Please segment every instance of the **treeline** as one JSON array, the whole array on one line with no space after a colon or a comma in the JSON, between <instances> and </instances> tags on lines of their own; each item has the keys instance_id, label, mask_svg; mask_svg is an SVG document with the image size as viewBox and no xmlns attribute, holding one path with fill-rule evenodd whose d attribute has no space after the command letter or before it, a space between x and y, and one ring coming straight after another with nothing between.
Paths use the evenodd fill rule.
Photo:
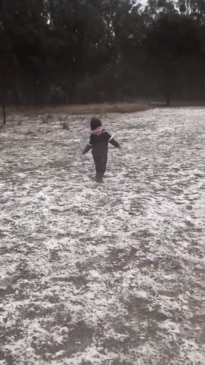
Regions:
<instances>
[{"instance_id":1,"label":"treeline","mask_svg":"<svg viewBox=\"0 0 205 365\"><path fill-rule=\"evenodd\" d=\"M181 0L177 1L159 0L149 0L147 4L143 6L135 1L125 0L0 0L0 94L1 104L32 105L67 103L81 103L123 100L127 98L164 98L168 105L172 99L179 100L205 100L205 0Z\"/></svg>"}]
</instances>

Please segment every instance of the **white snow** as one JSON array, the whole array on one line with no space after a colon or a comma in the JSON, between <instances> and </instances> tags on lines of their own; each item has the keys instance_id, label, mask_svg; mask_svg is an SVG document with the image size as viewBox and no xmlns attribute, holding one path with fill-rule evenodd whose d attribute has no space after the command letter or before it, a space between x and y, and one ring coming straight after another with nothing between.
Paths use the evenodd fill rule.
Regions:
<instances>
[{"instance_id":1,"label":"white snow","mask_svg":"<svg viewBox=\"0 0 205 365\"><path fill-rule=\"evenodd\" d=\"M121 152L110 146L108 165L104 185L98 185L90 178L95 174L91 155L82 156L82 151L89 138L89 117L54 116L48 124L42 123L41 117L30 119L21 116L22 125L18 125L19 116L11 118L6 129L0 129L0 361L0 365L86 365L91 364L114 365L205 364L205 315L204 311L205 253L205 109L201 108L153 109L144 113L102 116L105 127L122 145ZM62 129L62 119L70 126L68 130Z\"/></svg>"}]
</instances>

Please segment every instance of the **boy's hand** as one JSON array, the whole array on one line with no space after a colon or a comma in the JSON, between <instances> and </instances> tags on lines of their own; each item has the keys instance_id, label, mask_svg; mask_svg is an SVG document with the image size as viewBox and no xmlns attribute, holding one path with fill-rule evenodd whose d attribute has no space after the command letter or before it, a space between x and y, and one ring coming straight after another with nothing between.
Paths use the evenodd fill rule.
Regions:
<instances>
[{"instance_id":1,"label":"boy's hand","mask_svg":"<svg viewBox=\"0 0 205 365\"><path fill-rule=\"evenodd\" d=\"M91 147L90 145L87 145L83 151L83 155L90 151Z\"/></svg>"}]
</instances>

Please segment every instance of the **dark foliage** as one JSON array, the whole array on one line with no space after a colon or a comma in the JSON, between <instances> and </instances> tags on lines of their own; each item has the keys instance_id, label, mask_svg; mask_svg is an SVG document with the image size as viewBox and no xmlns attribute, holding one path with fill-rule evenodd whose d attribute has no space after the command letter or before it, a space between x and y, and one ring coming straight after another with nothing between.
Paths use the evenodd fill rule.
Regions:
<instances>
[{"instance_id":1,"label":"dark foliage","mask_svg":"<svg viewBox=\"0 0 205 365\"><path fill-rule=\"evenodd\" d=\"M179 100L205 100L205 0L194 0L174 2L166 0L149 0L145 7L129 0L0 0L0 97L3 110L7 104L24 105L31 105L99 102L121 100L129 98L164 98L168 105L172 99Z\"/></svg>"}]
</instances>

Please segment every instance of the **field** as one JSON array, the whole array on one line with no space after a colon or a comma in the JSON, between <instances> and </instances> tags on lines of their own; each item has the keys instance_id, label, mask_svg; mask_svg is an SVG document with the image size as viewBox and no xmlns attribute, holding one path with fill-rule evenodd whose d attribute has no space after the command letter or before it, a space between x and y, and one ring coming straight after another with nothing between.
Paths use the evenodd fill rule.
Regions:
<instances>
[{"instance_id":1,"label":"field","mask_svg":"<svg viewBox=\"0 0 205 365\"><path fill-rule=\"evenodd\" d=\"M93 181L94 169L91 153L82 157L82 151L89 138L89 117L64 115L10 116L7 127L0 130L0 365L205 365L205 158L205 108L173 108L169 109L157 109L131 114L106 114L103 119L106 128L122 145L120 152L110 145L108 167L104 184L98 185Z\"/></svg>"}]
</instances>

